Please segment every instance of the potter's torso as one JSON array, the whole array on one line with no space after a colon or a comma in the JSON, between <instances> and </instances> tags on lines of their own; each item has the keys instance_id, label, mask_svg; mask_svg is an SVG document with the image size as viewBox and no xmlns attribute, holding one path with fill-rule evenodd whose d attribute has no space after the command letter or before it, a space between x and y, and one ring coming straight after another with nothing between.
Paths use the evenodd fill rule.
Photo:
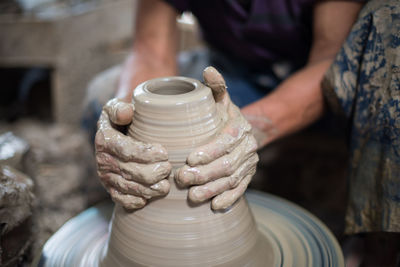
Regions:
<instances>
[{"instance_id":1,"label":"potter's torso","mask_svg":"<svg viewBox=\"0 0 400 267\"><path fill-rule=\"evenodd\" d=\"M249 66L260 68L276 62L289 61L293 64L299 66L303 65L306 61L311 43L312 33L312 10L315 0L291 0L287 1L277 0L205 0L201 1L191 0L166 0L180 11L190 10L198 20L202 30L204 38L214 49L233 57ZM296 44L296 49L293 49L293 44Z\"/></svg>"}]
</instances>

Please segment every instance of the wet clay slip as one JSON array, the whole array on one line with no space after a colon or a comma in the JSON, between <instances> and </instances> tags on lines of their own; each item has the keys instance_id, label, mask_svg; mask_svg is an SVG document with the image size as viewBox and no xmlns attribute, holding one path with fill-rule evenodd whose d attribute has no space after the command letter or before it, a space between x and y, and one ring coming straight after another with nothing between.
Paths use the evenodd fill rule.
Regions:
<instances>
[{"instance_id":1,"label":"wet clay slip","mask_svg":"<svg viewBox=\"0 0 400 267\"><path fill-rule=\"evenodd\" d=\"M194 148L206 144L216 136L224 125L221 114L218 113L211 89L196 80L179 77L172 77L151 80L142 84L135 90L133 99L135 107L134 120L127 134L145 143L159 143L167 149L169 160L174 168L168 180L171 186L169 195L150 200L144 208L131 212L124 210L121 206L106 202L89 209L69 221L46 242L42 252L32 266L45 267L68 267L73 266L82 267L163 266L241 266L306 267L312 266L331 267L344 267L344 260L340 247L331 232L316 218L301 208L283 199L268 194L250 191L246 193L247 201L243 196L231 207L223 212L214 212L210 207L210 201L194 205L187 200L188 188L178 188L173 177L174 170L185 164L187 156Z\"/></svg>"},{"instance_id":2,"label":"wet clay slip","mask_svg":"<svg viewBox=\"0 0 400 267\"><path fill-rule=\"evenodd\" d=\"M115 207L109 240L100 263L101 267L128 266L187 266L191 265L202 266L224 265L229 266L264 266L268 261L268 244L258 232L252 215L246 201L243 197L229 209L223 212L215 212L211 210L209 201L194 205L187 200L188 188L178 188L174 180L173 175L175 169L184 165L187 157L193 148L206 144L216 135L223 125L220 115L217 111L211 89L196 80L182 77L172 77L151 80L140 85L134 92L133 101L135 108L134 118L128 134L138 140L148 143L159 143L167 149L169 160L174 168L169 179L171 186L169 194L165 197L150 201L144 208L133 212L125 211L120 205Z\"/></svg>"}]
</instances>

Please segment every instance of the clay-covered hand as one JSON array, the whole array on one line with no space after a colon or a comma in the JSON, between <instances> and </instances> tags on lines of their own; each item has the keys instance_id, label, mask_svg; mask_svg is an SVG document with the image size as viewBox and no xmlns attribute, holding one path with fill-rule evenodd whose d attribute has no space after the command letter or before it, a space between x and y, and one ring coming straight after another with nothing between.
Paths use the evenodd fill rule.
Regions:
<instances>
[{"instance_id":1,"label":"clay-covered hand","mask_svg":"<svg viewBox=\"0 0 400 267\"><path fill-rule=\"evenodd\" d=\"M251 133L251 127L241 113L238 107L232 103L226 89L226 85L224 80L220 73L213 67L209 67L204 70L203 75L205 84L212 89L217 108L222 115L225 124L221 132L209 143L192 151L187 159L187 164L178 170L175 176L176 182L182 186L192 186L189 191L188 197L192 202L197 203L213 198L211 204L212 210L221 210L227 208L243 195L255 172L258 160L256 140Z\"/></svg>"},{"instance_id":2,"label":"clay-covered hand","mask_svg":"<svg viewBox=\"0 0 400 267\"><path fill-rule=\"evenodd\" d=\"M98 173L102 183L111 196L114 202L121 204L125 208L130 210L141 208L145 205L147 200L156 197L166 195L169 191L170 185L167 179L171 171L171 165L168 161L168 155L166 149L158 144L147 144L134 139L124 134L117 129L119 127L129 125L132 121L134 110L134 106L114 98L107 103L103 108L102 113L98 122L98 129L95 139L96 158Z\"/></svg>"}]
</instances>

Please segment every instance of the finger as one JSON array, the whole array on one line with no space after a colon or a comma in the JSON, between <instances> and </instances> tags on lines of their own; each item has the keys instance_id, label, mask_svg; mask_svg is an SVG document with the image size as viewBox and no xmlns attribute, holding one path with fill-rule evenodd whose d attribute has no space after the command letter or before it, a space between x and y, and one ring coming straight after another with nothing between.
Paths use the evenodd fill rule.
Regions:
<instances>
[{"instance_id":1,"label":"finger","mask_svg":"<svg viewBox=\"0 0 400 267\"><path fill-rule=\"evenodd\" d=\"M168 154L165 148L164 148L159 144L149 144L141 142L123 134L112 127L109 121L107 113L103 111L98 123L99 127L95 137L95 146L97 152L105 152L109 153L123 161L132 161L144 163L163 161L168 160Z\"/></svg>"},{"instance_id":2,"label":"finger","mask_svg":"<svg viewBox=\"0 0 400 267\"><path fill-rule=\"evenodd\" d=\"M236 147L246 134L250 133L251 129L250 125L244 118L236 107L230 109L230 115L231 119L218 135L218 136L209 143L196 149L189 154L187 161L190 166L202 165L207 164L228 153L232 151Z\"/></svg>"},{"instance_id":3,"label":"finger","mask_svg":"<svg viewBox=\"0 0 400 267\"><path fill-rule=\"evenodd\" d=\"M253 176L256 170L256 164L258 161L258 155L254 153L249 160L245 162L236 170L234 174L228 177L221 178L211 182L205 184L200 186L194 186L190 188L188 195L189 198L192 202L197 203L202 202L230 189L237 187L240 182L241 182L243 178L249 175Z\"/></svg>"},{"instance_id":4,"label":"finger","mask_svg":"<svg viewBox=\"0 0 400 267\"><path fill-rule=\"evenodd\" d=\"M146 202L146 200L140 197L135 196L127 194L123 194L119 192L114 188L110 188L110 193L111 197L115 203L122 205L125 209L129 210L133 210L141 208L145 206Z\"/></svg>"},{"instance_id":5,"label":"finger","mask_svg":"<svg viewBox=\"0 0 400 267\"><path fill-rule=\"evenodd\" d=\"M123 101L116 98L112 98L114 99L109 100L103 108L107 113L111 122L112 122L117 125L127 125L131 123L133 118L134 108L133 104L124 102Z\"/></svg>"},{"instance_id":6,"label":"finger","mask_svg":"<svg viewBox=\"0 0 400 267\"><path fill-rule=\"evenodd\" d=\"M164 179L159 182L153 187L147 187L141 184L132 181L128 181L119 175L114 173L107 173L101 176L102 182L110 187L114 188L118 191L124 194L129 194L148 199L158 196L162 196L166 195L169 191L170 185L168 181Z\"/></svg>"},{"instance_id":7,"label":"finger","mask_svg":"<svg viewBox=\"0 0 400 267\"><path fill-rule=\"evenodd\" d=\"M257 145L254 137L250 135L246 135L236 148L232 152L217 159L206 165L202 165L193 167L186 165L179 169L177 173L176 180L179 184L183 186L194 185L200 185L219 178L229 176L233 174L239 167L243 162L247 161L252 154L256 151Z\"/></svg>"},{"instance_id":8,"label":"finger","mask_svg":"<svg viewBox=\"0 0 400 267\"><path fill-rule=\"evenodd\" d=\"M251 180L252 176L253 175L247 175L239 184L237 187L231 190L226 191L219 195L213 198L211 205L212 209L215 210L222 210L227 208L234 204L244 193L247 188L247 187Z\"/></svg>"},{"instance_id":9,"label":"finger","mask_svg":"<svg viewBox=\"0 0 400 267\"><path fill-rule=\"evenodd\" d=\"M191 187L188 194L188 198L193 202L195 203L199 203L211 198L227 190L231 189L231 178L229 177L224 177L201 186L195 186Z\"/></svg>"},{"instance_id":10,"label":"finger","mask_svg":"<svg viewBox=\"0 0 400 267\"><path fill-rule=\"evenodd\" d=\"M144 184L151 185L156 183L168 177L170 173L172 168L171 164L167 161L153 163L149 164L145 164L134 162L121 162L116 159L111 155L107 153L101 152L96 152L96 158L98 166L98 172L103 173L112 172L120 175L125 179L137 182Z\"/></svg>"},{"instance_id":11,"label":"finger","mask_svg":"<svg viewBox=\"0 0 400 267\"><path fill-rule=\"evenodd\" d=\"M132 162L120 162L120 167L121 173L124 178L128 180L132 180L144 184L151 185L156 183L162 180L167 178L171 172L172 167L169 162L165 161L166 162L160 162L149 164L143 164Z\"/></svg>"},{"instance_id":12,"label":"finger","mask_svg":"<svg viewBox=\"0 0 400 267\"><path fill-rule=\"evenodd\" d=\"M225 81L221 74L213 67L210 66L203 70L203 78L206 85L211 88L215 101L218 102L220 101L227 95L226 90L227 86Z\"/></svg>"}]
</instances>

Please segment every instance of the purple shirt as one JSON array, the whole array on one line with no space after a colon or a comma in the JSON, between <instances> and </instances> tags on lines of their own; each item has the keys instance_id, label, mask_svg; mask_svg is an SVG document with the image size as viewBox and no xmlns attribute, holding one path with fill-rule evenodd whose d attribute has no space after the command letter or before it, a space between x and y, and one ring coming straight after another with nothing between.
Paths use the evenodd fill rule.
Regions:
<instances>
[{"instance_id":1,"label":"purple shirt","mask_svg":"<svg viewBox=\"0 0 400 267\"><path fill-rule=\"evenodd\" d=\"M307 59L311 44L312 36L312 11L315 0L257 0L249 1L249 9L245 9L245 4L241 5L240 0L166 0L179 11L191 11L197 18L202 29L204 38L211 47L228 56L242 62L248 66L257 69L264 68L275 62L284 61L290 61L296 68L304 65Z\"/></svg>"}]
</instances>

